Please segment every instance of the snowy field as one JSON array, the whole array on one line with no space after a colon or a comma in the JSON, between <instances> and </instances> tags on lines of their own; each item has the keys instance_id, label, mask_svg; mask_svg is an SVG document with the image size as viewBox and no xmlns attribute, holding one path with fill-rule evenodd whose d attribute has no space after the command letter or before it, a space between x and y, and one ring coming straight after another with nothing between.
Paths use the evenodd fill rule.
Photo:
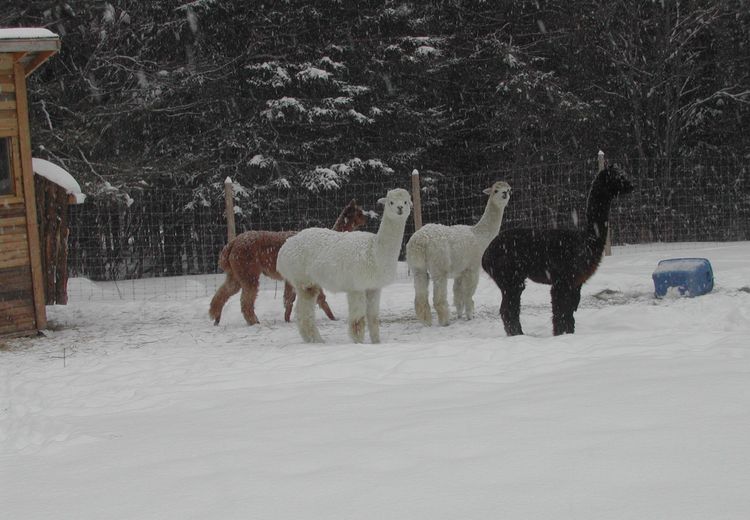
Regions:
<instances>
[{"instance_id":1,"label":"snowy field","mask_svg":"<svg viewBox=\"0 0 750 520\"><path fill-rule=\"evenodd\" d=\"M326 345L301 344L295 325L282 322L281 291L267 283L257 302L261 326L246 327L235 296L225 309L222 326L214 327L207 315L209 295L179 300L149 299L115 301L107 297L48 309L51 329L44 338L7 340L0 354L0 517L4 519L556 519L750 519L750 243L684 245L679 249L617 250L584 288L575 335L552 337L548 287L530 284L523 296L522 320L527 336L507 338L498 317L499 291L484 274L476 295L478 319L425 329L414 320L412 283L403 277L382 292L382 345L351 345L346 334L344 295L328 295L333 310L342 320L333 323L316 313ZM651 275L659 259L697 255L711 260L717 282L713 293L700 297L654 300Z\"/></svg>"}]
</instances>

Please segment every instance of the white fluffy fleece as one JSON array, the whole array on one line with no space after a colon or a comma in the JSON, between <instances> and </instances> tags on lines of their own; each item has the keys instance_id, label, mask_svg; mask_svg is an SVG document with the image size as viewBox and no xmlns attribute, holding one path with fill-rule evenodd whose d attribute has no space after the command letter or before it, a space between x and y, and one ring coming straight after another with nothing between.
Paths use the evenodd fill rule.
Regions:
<instances>
[{"instance_id":1,"label":"white fluffy fleece","mask_svg":"<svg viewBox=\"0 0 750 520\"><path fill-rule=\"evenodd\" d=\"M394 281L406 222L411 210L411 197L405 189L393 189L377 202L384 204L383 216L377 234L362 232L337 233L327 229L311 228L304 230L287 240L280 250L277 261L277 270L297 290L298 298L295 310L300 335L306 342L322 342L314 318L314 302L320 288L330 291L347 293L349 308L349 333L355 342L363 342L366 317L372 343L379 343L379 309L380 289Z\"/></svg>"},{"instance_id":2,"label":"white fluffy fleece","mask_svg":"<svg viewBox=\"0 0 750 520\"><path fill-rule=\"evenodd\" d=\"M511 188L506 182L498 181L482 192L490 195L484 213L479 222L475 226L460 225L448 226L437 224L427 224L413 234L406 247L407 261L414 277L415 293L415 309L418 319L429 326L432 322L428 298L429 278L433 278L433 301L440 325L447 325L449 321L449 310L447 300L447 279L454 278L454 301L459 317L464 313L467 319L472 319L474 308L473 296L477 286L482 255L491 241L499 233L505 208L510 198Z\"/></svg>"}]
</instances>

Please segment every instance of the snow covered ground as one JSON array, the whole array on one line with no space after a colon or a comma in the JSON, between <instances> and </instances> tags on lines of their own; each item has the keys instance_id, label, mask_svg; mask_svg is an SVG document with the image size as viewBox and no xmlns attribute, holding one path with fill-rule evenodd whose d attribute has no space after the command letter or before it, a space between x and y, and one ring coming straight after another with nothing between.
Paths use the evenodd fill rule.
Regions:
<instances>
[{"instance_id":1,"label":"snow covered ground","mask_svg":"<svg viewBox=\"0 0 750 520\"><path fill-rule=\"evenodd\" d=\"M10 519L557 519L750 519L750 242L718 245L685 245L680 249L619 249L584 288L575 335L552 337L547 287L530 284L523 298L522 320L527 336L507 338L498 319L499 291L484 274L476 294L478 319L425 329L413 318L411 282L405 277L383 291L381 345L352 345L347 338L345 321L330 322L317 311L324 345L301 344L295 325L282 322L281 292L269 283L257 301L261 326L245 326L236 296L227 304L222 325L215 328L206 314L210 295L176 301L156 298L122 301L103 298L48 309L51 329L45 338L11 340L0 353L0 517ZM654 300L651 275L659 259L694 255L710 259L717 279L714 291L702 297ZM345 297L331 294L328 302L340 318L346 318Z\"/></svg>"}]
</instances>

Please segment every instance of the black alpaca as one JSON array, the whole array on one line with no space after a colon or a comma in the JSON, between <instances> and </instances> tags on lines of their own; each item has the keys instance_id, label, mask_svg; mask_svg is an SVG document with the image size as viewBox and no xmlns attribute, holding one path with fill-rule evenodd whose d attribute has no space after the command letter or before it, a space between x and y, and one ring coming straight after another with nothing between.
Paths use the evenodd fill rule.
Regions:
<instances>
[{"instance_id":1,"label":"black alpaca","mask_svg":"<svg viewBox=\"0 0 750 520\"><path fill-rule=\"evenodd\" d=\"M591 186L588 197L586 214L587 220L585 231L552 229L517 229L502 231L490 244L483 255L482 266L499 287L502 294L500 313L506 333L510 335L523 334L520 322L520 301L527 277L534 282L551 285L554 335L573 333L575 329L574 313L578 307L582 285L594 274L601 260L607 236L610 205L616 195L631 193L633 186L625 173L618 167L613 165L605 168L598 173Z\"/></svg>"}]
</instances>

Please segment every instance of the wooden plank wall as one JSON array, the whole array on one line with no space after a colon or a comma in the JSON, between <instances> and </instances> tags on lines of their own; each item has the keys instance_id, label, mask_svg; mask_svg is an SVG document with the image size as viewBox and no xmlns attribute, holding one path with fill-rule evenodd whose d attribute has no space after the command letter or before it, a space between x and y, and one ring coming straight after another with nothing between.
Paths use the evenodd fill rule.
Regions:
<instances>
[{"instance_id":1,"label":"wooden plank wall","mask_svg":"<svg viewBox=\"0 0 750 520\"><path fill-rule=\"evenodd\" d=\"M31 264L29 255L25 209L21 203L7 206L0 206L0 335L36 329L36 322L32 283Z\"/></svg>"},{"instance_id":2,"label":"wooden plank wall","mask_svg":"<svg viewBox=\"0 0 750 520\"><path fill-rule=\"evenodd\" d=\"M5 55L0 55L0 137L11 139L11 152L14 172L15 195L0 197L0 335L31 331L35 330L37 325L31 264L29 249L28 227L23 178L22 177L16 97L17 88L14 75L12 61Z\"/></svg>"},{"instance_id":3,"label":"wooden plank wall","mask_svg":"<svg viewBox=\"0 0 750 520\"><path fill-rule=\"evenodd\" d=\"M41 246L42 250L41 260L45 283L45 296L47 305L67 304L67 264L68 250L67 241L69 232L67 214L68 214L69 196L65 189L40 176L35 176L35 189L37 213Z\"/></svg>"},{"instance_id":4,"label":"wooden plank wall","mask_svg":"<svg viewBox=\"0 0 750 520\"><path fill-rule=\"evenodd\" d=\"M12 70L0 68L0 133L5 134L18 135L18 124L16 114L15 85Z\"/></svg>"}]
</instances>

